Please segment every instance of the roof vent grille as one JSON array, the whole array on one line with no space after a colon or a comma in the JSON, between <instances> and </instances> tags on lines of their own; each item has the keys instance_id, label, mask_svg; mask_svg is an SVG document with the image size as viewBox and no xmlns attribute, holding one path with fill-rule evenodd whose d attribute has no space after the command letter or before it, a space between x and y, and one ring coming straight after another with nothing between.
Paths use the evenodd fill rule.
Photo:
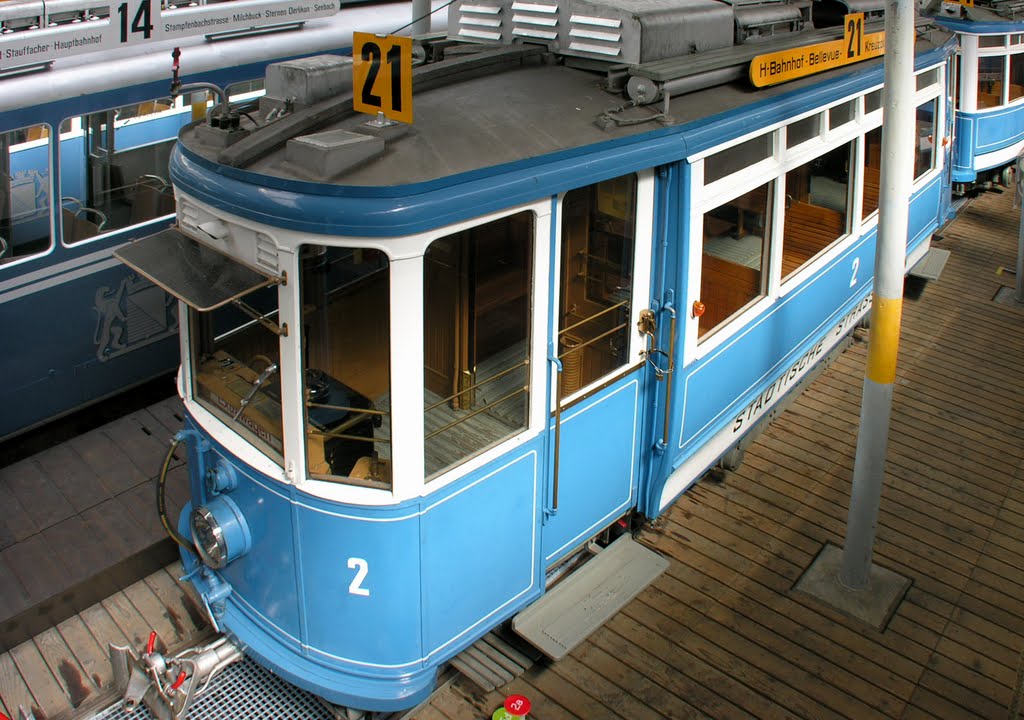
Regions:
<instances>
[{"instance_id":1,"label":"roof vent grille","mask_svg":"<svg viewBox=\"0 0 1024 720\"><path fill-rule=\"evenodd\" d=\"M475 3L461 3L453 12L454 25L457 29L456 39L467 41L486 42L502 42L503 34L502 7L498 6Z\"/></svg>"},{"instance_id":2,"label":"roof vent grille","mask_svg":"<svg viewBox=\"0 0 1024 720\"><path fill-rule=\"evenodd\" d=\"M513 35L517 37L536 39L545 42L553 42L558 38L559 30L559 6L555 4L513 2L511 7L513 11Z\"/></svg>"},{"instance_id":3,"label":"roof vent grille","mask_svg":"<svg viewBox=\"0 0 1024 720\"><path fill-rule=\"evenodd\" d=\"M573 14L570 18L570 38L569 49L573 54L588 55L595 55L604 59L620 58L623 54L622 43L623 38L622 27L622 20L618 18L609 18L579 14Z\"/></svg>"},{"instance_id":4,"label":"roof vent grille","mask_svg":"<svg viewBox=\"0 0 1024 720\"><path fill-rule=\"evenodd\" d=\"M638 64L732 46L735 33L733 6L721 0L486 0L486 4L472 0L455 0L449 8L449 37L456 40L508 44L517 41L544 45L552 52L604 62ZM794 0L808 4L811 0Z\"/></svg>"}]
</instances>

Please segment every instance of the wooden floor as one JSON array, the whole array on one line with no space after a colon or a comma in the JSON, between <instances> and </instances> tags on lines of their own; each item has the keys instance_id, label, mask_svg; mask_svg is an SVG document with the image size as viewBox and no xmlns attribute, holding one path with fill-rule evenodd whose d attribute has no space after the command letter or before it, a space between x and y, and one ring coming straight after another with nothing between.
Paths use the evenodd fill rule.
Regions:
<instances>
[{"instance_id":1,"label":"wooden floor","mask_svg":"<svg viewBox=\"0 0 1024 720\"><path fill-rule=\"evenodd\" d=\"M91 715L93 711L112 704L116 699L107 644L130 645L138 650L144 647L152 630L157 632L163 646L172 652L194 645L212 635L201 602L178 578L182 575L180 563L175 562L116 593L14 648L0 657L0 710L15 719L19 707L33 712L37 720L64 720Z\"/></svg>"},{"instance_id":2,"label":"wooden floor","mask_svg":"<svg viewBox=\"0 0 1024 720\"><path fill-rule=\"evenodd\" d=\"M539 664L498 692L485 694L461 676L445 686L414 716L420 720L489 719L506 694L524 693L533 703L530 719L597 718L866 718L1005 719L1024 637L1024 310L990 302L1000 285L1014 283L995 269L1015 266L1018 215L1008 194L982 196L963 212L938 245L953 251L941 281L929 283L917 300L906 300L887 472L874 557L877 563L912 578L913 584L883 633L867 628L791 589L825 543L843 543L866 346L858 342L750 448L743 466L719 483L704 480L639 538L671 559L668 571L568 657L554 665ZM102 649L110 639L141 644L151 626L182 645L208 632L193 599L176 583L174 566L149 577L0 656L0 709L12 715L19 703L52 720L75 717L109 690L110 675Z\"/></svg>"},{"instance_id":3,"label":"wooden floor","mask_svg":"<svg viewBox=\"0 0 1024 720\"><path fill-rule=\"evenodd\" d=\"M1014 275L996 276L997 267L1015 267L1018 213L1011 208L1012 193L984 195L961 213L936 245L953 251L941 280L929 283L917 301L906 299L887 468L874 561L912 579L913 584L884 633L867 628L791 589L825 543L843 544L867 345L858 342L750 448L743 466L720 483L703 481L680 500L641 540L672 559L667 572L567 658L554 665L538 665L497 693L483 694L464 678L456 679L415 716L420 720L489 718L507 693L522 693L532 701L531 719L596 718L918 718L1003 720L1016 685L1018 658L1024 647L1024 310L990 302L1001 284L1014 285Z\"/></svg>"},{"instance_id":4,"label":"wooden floor","mask_svg":"<svg viewBox=\"0 0 1024 720\"><path fill-rule=\"evenodd\" d=\"M155 485L172 435L183 426L181 403L176 397L129 414L113 422L0 469L0 582L0 652L8 649L172 561L177 556L161 526L155 508ZM169 468L166 496L171 517L176 517L187 497L187 473L184 466L184 452L178 451Z\"/></svg>"}]
</instances>

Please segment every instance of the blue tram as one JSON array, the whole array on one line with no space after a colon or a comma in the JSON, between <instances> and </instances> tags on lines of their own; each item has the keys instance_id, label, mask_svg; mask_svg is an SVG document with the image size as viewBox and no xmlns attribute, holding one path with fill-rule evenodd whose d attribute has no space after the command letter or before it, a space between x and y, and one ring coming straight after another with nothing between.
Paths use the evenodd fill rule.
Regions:
<instances>
[{"instance_id":1,"label":"blue tram","mask_svg":"<svg viewBox=\"0 0 1024 720\"><path fill-rule=\"evenodd\" d=\"M347 58L325 57L267 72L268 96L252 120L201 122L186 126L170 159L178 226L119 250L119 256L182 300L179 391L184 401L192 501L177 523L184 561L216 624L247 653L292 682L343 706L384 711L410 707L431 692L439 666L487 631L544 596L550 572L607 529L636 517L655 518L706 471L732 452L848 335L869 307L878 221L882 66L878 59L756 90L717 71L748 66L758 53L842 39L841 30L813 30L803 4L732 5L706 0L576 6L571 1L527 6L457 1L449 12L449 36L481 44L436 43L424 52L435 60L415 70L415 122L398 124L353 113L353 98L392 96L387 86L318 93L313 86L338 87L352 72ZM919 27L915 53L917 125L907 267L923 254L948 208L954 38L939 27ZM647 103L622 100L639 77ZM276 119L285 97L294 97L293 113Z\"/></svg>"},{"instance_id":2,"label":"blue tram","mask_svg":"<svg viewBox=\"0 0 1024 720\"><path fill-rule=\"evenodd\" d=\"M970 7L943 4L942 10L936 14L937 21L955 33L958 40L957 77L954 89L956 108L953 160L951 171L955 192L961 193L974 188L986 188L996 184L1007 186L1012 184L1012 169L1018 155L1024 147L1024 22L1017 18L1008 3L990 0Z\"/></svg>"},{"instance_id":3,"label":"blue tram","mask_svg":"<svg viewBox=\"0 0 1024 720\"><path fill-rule=\"evenodd\" d=\"M192 5L181 9L191 20L178 22L170 6L164 9L162 29L193 23L198 29L159 33L155 27L147 41L120 43L116 7L102 3L46 3L19 0L0 4L0 325L6 339L0 362L0 440L173 369L177 364L178 309L172 297L112 259L112 249L169 224L175 209L167 165L178 130L214 104L203 91L171 97L172 47L179 46L181 79L186 83L204 80L225 88L236 102L258 97L267 62L349 47L353 27L389 32L407 23L412 14L408 3L339 9L339 2L309 3L267 0ZM160 17L147 0L139 0L152 25ZM287 9L308 6L310 11L297 22ZM114 37L108 44L84 45L91 37L106 41L108 34Z\"/></svg>"}]
</instances>

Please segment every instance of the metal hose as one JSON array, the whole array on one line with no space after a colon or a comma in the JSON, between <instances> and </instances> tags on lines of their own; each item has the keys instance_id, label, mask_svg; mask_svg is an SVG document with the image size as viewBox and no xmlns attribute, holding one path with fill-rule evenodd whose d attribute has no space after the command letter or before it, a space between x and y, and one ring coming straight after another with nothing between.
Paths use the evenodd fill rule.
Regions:
<instances>
[{"instance_id":1,"label":"metal hose","mask_svg":"<svg viewBox=\"0 0 1024 720\"><path fill-rule=\"evenodd\" d=\"M166 509L166 500L165 496L166 480L169 467L174 452L181 442L176 436L171 442L169 449L166 455L160 472L156 491L157 497L157 509L160 520L168 535L180 546L196 554L195 546L191 541L180 534L169 522Z\"/></svg>"}]
</instances>

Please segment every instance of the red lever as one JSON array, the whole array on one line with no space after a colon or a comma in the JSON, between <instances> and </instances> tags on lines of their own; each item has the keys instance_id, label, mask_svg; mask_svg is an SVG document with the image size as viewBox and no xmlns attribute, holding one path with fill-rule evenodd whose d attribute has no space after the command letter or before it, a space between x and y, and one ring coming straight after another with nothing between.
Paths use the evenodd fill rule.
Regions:
<instances>
[{"instance_id":1,"label":"red lever","mask_svg":"<svg viewBox=\"0 0 1024 720\"><path fill-rule=\"evenodd\" d=\"M156 631L151 631L147 644L146 651L146 655L151 654L154 652L157 635Z\"/></svg>"},{"instance_id":2,"label":"red lever","mask_svg":"<svg viewBox=\"0 0 1024 720\"><path fill-rule=\"evenodd\" d=\"M170 688L172 690L177 690L184 682L186 678L186 671L181 671L177 678Z\"/></svg>"}]
</instances>

